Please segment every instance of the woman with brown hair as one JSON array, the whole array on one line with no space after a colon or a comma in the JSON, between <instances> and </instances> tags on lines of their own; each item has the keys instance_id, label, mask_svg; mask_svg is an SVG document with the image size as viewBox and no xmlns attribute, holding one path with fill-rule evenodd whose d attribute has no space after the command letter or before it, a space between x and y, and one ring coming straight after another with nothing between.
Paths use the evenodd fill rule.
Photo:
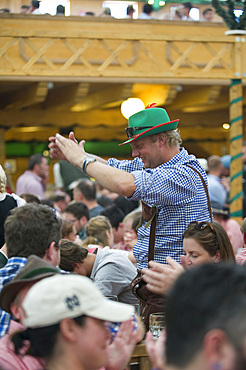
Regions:
<instances>
[{"instance_id":1,"label":"woman with brown hair","mask_svg":"<svg viewBox=\"0 0 246 370\"><path fill-rule=\"evenodd\" d=\"M165 295L182 272L194 266L207 263L231 262L235 262L235 257L229 237L223 227L217 221L207 222L199 222L193 221L188 226L186 230L183 234L183 246L184 256L181 256L181 264L180 264L170 257L166 258L167 265L162 264L152 261L149 262L149 269L142 269L143 277L147 284L147 288L153 292L156 293Z\"/></svg>"}]
</instances>

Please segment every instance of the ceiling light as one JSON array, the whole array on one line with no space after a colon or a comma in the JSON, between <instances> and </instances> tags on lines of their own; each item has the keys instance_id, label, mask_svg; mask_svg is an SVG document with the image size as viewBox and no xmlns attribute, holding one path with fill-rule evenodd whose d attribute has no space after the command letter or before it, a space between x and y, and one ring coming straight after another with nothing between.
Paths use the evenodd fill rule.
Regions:
<instances>
[{"instance_id":1,"label":"ceiling light","mask_svg":"<svg viewBox=\"0 0 246 370\"><path fill-rule=\"evenodd\" d=\"M146 108L142 100L138 98L130 98L126 100L121 104L121 112L123 116L127 119L132 115Z\"/></svg>"},{"instance_id":2,"label":"ceiling light","mask_svg":"<svg viewBox=\"0 0 246 370\"><path fill-rule=\"evenodd\" d=\"M230 128L230 124L228 123L223 123L222 127L224 128L222 129L229 130Z\"/></svg>"}]
</instances>

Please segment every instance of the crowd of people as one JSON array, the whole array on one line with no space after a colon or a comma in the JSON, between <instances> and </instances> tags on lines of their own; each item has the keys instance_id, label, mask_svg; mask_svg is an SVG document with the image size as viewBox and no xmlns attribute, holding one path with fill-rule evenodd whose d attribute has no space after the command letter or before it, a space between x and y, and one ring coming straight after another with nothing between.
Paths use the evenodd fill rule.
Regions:
<instances>
[{"instance_id":1,"label":"crowd of people","mask_svg":"<svg viewBox=\"0 0 246 370\"><path fill-rule=\"evenodd\" d=\"M155 369L246 369L244 316L246 272L244 265L246 257L246 217L240 225L229 217L230 183L229 175L230 159L213 155L202 162L180 145L182 141L178 129L179 119L170 119L166 110L153 105L129 117L127 139L122 145L131 145L133 160L104 159L84 151L84 141L78 143L72 131L67 139L59 134L50 138L50 157L61 163L68 163L79 171L70 171L66 165L60 173L60 186L48 193L49 169L47 158L40 154L35 154L29 158L28 168L17 180L15 193L9 194L6 190L6 174L0 166L0 233L1 238L0 265L0 368L5 369L47 369L54 370L62 368L90 370L102 368L112 370L125 369L136 344L144 338L149 357ZM150 332L145 333L138 301L130 285L139 271L148 291L161 296L165 318L165 328L156 342ZM154 242L154 255L149 262L150 244Z\"/></svg>"},{"instance_id":2,"label":"crowd of people","mask_svg":"<svg viewBox=\"0 0 246 370\"><path fill-rule=\"evenodd\" d=\"M184 2L171 11L170 15L165 13L165 19L185 21L193 21L197 20L192 17L191 12L193 6L191 2ZM152 4L145 3L142 8L138 15L137 19L149 20L154 19L158 19L155 9ZM37 0L31 0L30 5L26 4L21 5L20 9L20 13L39 15L45 14L40 11L40 5L41 1ZM112 18L112 13L110 7L104 7L98 15L93 11L84 11L80 12L80 15L88 17L94 16ZM214 10L210 7L204 9L201 14L199 20L205 22L213 22L214 14ZM127 19L131 19L135 18L134 13L136 14L136 10L133 5L127 5L125 17ZM56 16L65 16L65 6L59 4L56 8ZM10 9L2 8L0 12L5 13L10 13Z\"/></svg>"}]
</instances>

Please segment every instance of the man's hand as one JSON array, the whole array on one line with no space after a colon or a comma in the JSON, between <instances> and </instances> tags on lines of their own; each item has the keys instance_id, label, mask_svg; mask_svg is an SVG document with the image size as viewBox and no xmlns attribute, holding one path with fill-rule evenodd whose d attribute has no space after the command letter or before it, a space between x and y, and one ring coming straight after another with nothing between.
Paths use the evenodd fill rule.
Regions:
<instances>
[{"instance_id":1,"label":"man's hand","mask_svg":"<svg viewBox=\"0 0 246 370\"><path fill-rule=\"evenodd\" d=\"M107 350L108 356L106 367L106 370L119 370L123 369L127 366L136 343L136 332L134 332L134 327L135 325L132 319L126 321L121 323L119 330L112 343L109 345Z\"/></svg>"},{"instance_id":2,"label":"man's hand","mask_svg":"<svg viewBox=\"0 0 246 370\"><path fill-rule=\"evenodd\" d=\"M147 288L151 291L158 294L165 295L169 290L179 276L180 274L184 272L184 268L177 262L171 257L167 257L166 260L169 265L162 264L152 261L149 262L149 268L147 269L145 268L141 270L144 280L147 284Z\"/></svg>"},{"instance_id":3,"label":"man's hand","mask_svg":"<svg viewBox=\"0 0 246 370\"><path fill-rule=\"evenodd\" d=\"M50 157L52 158L56 158L66 160L70 162L72 164L76 166L81 167L83 162L83 160L86 155L86 153L84 149L84 145L85 141L83 140L78 144L77 140L75 139L74 134L73 132L70 132L69 137L68 139L65 138L59 134L58 135L57 133L55 137L51 137L49 138L50 144L49 143L50 153Z\"/></svg>"},{"instance_id":4,"label":"man's hand","mask_svg":"<svg viewBox=\"0 0 246 370\"><path fill-rule=\"evenodd\" d=\"M56 136L51 136L53 137L49 137L50 145L49 143L50 153L50 158L55 159L55 158L63 160L68 160L60 149L56 142ZM74 134L74 132L70 132L69 135L69 140L70 140L78 144L78 142L75 137ZM83 146L85 142L83 139L81 142L81 146L83 143Z\"/></svg>"},{"instance_id":5,"label":"man's hand","mask_svg":"<svg viewBox=\"0 0 246 370\"><path fill-rule=\"evenodd\" d=\"M164 346L166 338L165 329L161 331L161 333L157 340L155 341L151 332L147 332L145 340L146 344L146 350L149 356L152 363L152 367L155 369L160 369L164 370L165 368L165 353Z\"/></svg>"}]
</instances>

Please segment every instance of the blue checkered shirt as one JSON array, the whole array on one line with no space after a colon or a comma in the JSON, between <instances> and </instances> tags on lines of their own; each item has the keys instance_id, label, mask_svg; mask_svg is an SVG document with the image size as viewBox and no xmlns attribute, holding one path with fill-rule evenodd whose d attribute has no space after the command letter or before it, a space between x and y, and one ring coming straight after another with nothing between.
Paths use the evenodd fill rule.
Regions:
<instances>
[{"instance_id":1,"label":"blue checkered shirt","mask_svg":"<svg viewBox=\"0 0 246 370\"><path fill-rule=\"evenodd\" d=\"M8 261L4 267L0 269L0 290L17 275L20 270L25 266L27 259L23 257L13 257L8 260ZM12 317L10 314L4 311L0 308L0 337L4 336L7 332L9 327L10 320Z\"/></svg>"},{"instance_id":2,"label":"blue checkered shirt","mask_svg":"<svg viewBox=\"0 0 246 370\"><path fill-rule=\"evenodd\" d=\"M170 256L179 262L183 251L183 246L182 235L188 225L192 221L211 221L208 206L207 197L201 180L198 174L185 165L189 165L198 170L208 186L206 173L199 163L194 155L190 155L183 147L180 152L169 161L153 169L144 169L143 164L140 158L136 158L132 161L125 160L121 161L114 158L108 159L108 164L112 166L132 173L135 179L136 190L130 199L137 200L143 200L150 206L156 205L158 208L158 217L156 230L155 251L155 261L162 263L166 263L166 257ZM139 268L148 267L148 251L150 227L144 228L145 222L138 230L138 239L133 251L135 257Z\"/></svg>"},{"instance_id":3,"label":"blue checkered shirt","mask_svg":"<svg viewBox=\"0 0 246 370\"><path fill-rule=\"evenodd\" d=\"M122 322L109 322L108 321L107 326L110 331L111 335L111 342L113 341L119 330L120 326ZM133 313L132 318L133 316L134 327L133 331L136 332L138 325L135 315Z\"/></svg>"}]
</instances>

